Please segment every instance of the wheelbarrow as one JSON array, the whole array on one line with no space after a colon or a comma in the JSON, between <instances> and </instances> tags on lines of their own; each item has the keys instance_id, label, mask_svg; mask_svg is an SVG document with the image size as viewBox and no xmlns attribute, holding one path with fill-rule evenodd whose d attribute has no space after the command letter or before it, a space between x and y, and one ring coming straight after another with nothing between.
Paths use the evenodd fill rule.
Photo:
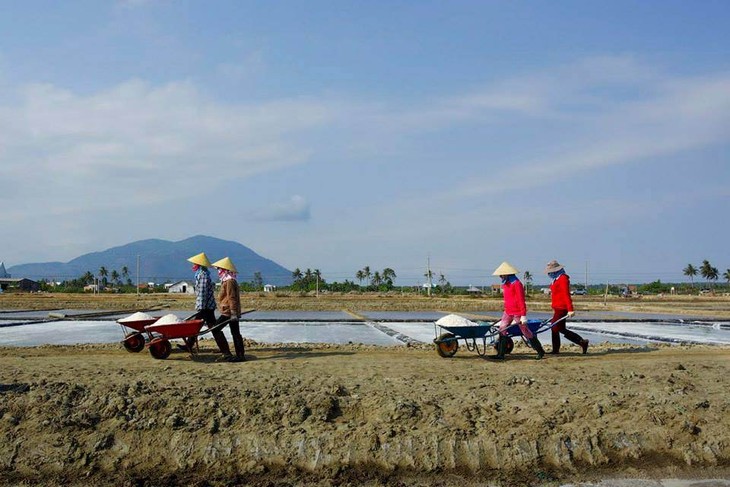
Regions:
<instances>
[{"instance_id":1,"label":"wheelbarrow","mask_svg":"<svg viewBox=\"0 0 730 487\"><path fill-rule=\"evenodd\" d=\"M171 339L182 339L197 338L222 328L235 318L230 318L215 325L203 331L201 331L205 321L201 319L191 319L192 317L177 323L150 324L145 327L145 331L150 338L147 346L153 358L164 360L169 356L172 350ZM191 355L196 354L192 346L189 351Z\"/></svg>"},{"instance_id":2,"label":"wheelbarrow","mask_svg":"<svg viewBox=\"0 0 730 487\"><path fill-rule=\"evenodd\" d=\"M170 354L172 350L171 339L184 339L196 337L209 331L201 333L201 329L205 321L201 319L189 319L177 323L149 324L144 328L150 337L148 348L152 356L157 359L166 359ZM190 350L191 354L194 351Z\"/></svg>"},{"instance_id":3,"label":"wheelbarrow","mask_svg":"<svg viewBox=\"0 0 730 487\"><path fill-rule=\"evenodd\" d=\"M124 338L122 342L125 349L129 352L137 353L143 350L148 339L146 332L145 327L154 323L159 319L153 317L141 319L128 319L135 316L133 316L117 320L117 324L121 325L124 336Z\"/></svg>"},{"instance_id":4,"label":"wheelbarrow","mask_svg":"<svg viewBox=\"0 0 730 487\"><path fill-rule=\"evenodd\" d=\"M444 358L454 357L459 348L459 340L463 340L467 350L471 352L475 351L479 356L485 356L490 346L495 349L499 333L499 321L492 323L480 321L475 321L476 325L470 326L449 326L434 324L435 336L434 341L438 355ZM507 329L505 353L511 353L514 347L514 338L521 337L524 343L531 346L524 337L518 324L512 324ZM548 320L528 320L527 325L531 332L536 335L549 329L564 318L552 323Z\"/></svg>"}]
</instances>

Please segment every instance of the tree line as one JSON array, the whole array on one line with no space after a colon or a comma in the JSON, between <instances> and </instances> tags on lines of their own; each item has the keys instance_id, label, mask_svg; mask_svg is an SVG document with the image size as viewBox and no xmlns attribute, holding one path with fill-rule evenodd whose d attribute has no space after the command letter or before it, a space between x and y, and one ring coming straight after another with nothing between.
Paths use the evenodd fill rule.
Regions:
<instances>
[{"instance_id":1,"label":"tree line","mask_svg":"<svg viewBox=\"0 0 730 487\"><path fill-rule=\"evenodd\" d=\"M719 272L717 268L711 265L708 260L703 260L702 264L698 268L690 263L683 270L683 274L689 277L693 287L694 285L694 277L698 275L698 274L707 281L711 285L719 279ZM726 269L722 276L730 285L730 269Z\"/></svg>"}]
</instances>

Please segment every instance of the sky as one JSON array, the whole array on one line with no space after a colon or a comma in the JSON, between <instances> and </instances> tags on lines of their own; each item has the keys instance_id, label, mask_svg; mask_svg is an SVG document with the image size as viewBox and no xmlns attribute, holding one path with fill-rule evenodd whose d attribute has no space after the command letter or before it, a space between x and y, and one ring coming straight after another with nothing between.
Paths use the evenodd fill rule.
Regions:
<instances>
[{"instance_id":1,"label":"sky","mask_svg":"<svg viewBox=\"0 0 730 487\"><path fill-rule=\"evenodd\" d=\"M730 2L724 1L386 1L190 1L150 0L53 2L0 0L0 260L7 266L69 259L149 237L177 241L200 234L236 241L290 269L319 269L327 281L355 280L356 270L394 268L401 286L423 282L427 266L453 284L482 286L498 282L490 273L504 260L543 283L545 263L556 258L578 282L615 283L687 280L681 271L706 259L722 273L730 267L728 209L730 197Z\"/></svg>"}]
</instances>

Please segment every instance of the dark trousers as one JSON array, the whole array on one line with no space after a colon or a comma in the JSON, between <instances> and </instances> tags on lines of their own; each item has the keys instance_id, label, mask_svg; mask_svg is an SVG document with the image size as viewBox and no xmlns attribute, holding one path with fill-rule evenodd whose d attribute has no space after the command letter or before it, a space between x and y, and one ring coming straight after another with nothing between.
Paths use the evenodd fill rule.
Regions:
<instances>
[{"instance_id":1,"label":"dark trousers","mask_svg":"<svg viewBox=\"0 0 730 487\"><path fill-rule=\"evenodd\" d=\"M211 309L204 309L199 311L190 319L202 319L210 330L214 328L217 322L215 316L215 311ZM222 330L214 330L212 333L218 347L221 352L225 355L230 355L230 349L224 334L223 334ZM191 351L198 337L190 337L185 340L188 347Z\"/></svg>"},{"instance_id":2,"label":"dark trousers","mask_svg":"<svg viewBox=\"0 0 730 487\"><path fill-rule=\"evenodd\" d=\"M559 352L561 343L560 336L560 332L564 335L566 339L578 345L580 345L582 341L582 337L573 331L567 329L566 324L566 320L562 320L551 328L552 334L552 353L554 354ZM551 318L551 322L553 323L567 315L568 311L560 309L555 309L553 317Z\"/></svg>"},{"instance_id":3,"label":"dark trousers","mask_svg":"<svg viewBox=\"0 0 730 487\"><path fill-rule=\"evenodd\" d=\"M229 326L230 328L232 337L237 358L243 358L244 354L244 344L242 336L240 332L240 325L238 319L233 319L232 320L230 316L222 315L218 318L218 323L221 323L225 321L230 320L227 325L225 325L222 327Z\"/></svg>"}]
</instances>

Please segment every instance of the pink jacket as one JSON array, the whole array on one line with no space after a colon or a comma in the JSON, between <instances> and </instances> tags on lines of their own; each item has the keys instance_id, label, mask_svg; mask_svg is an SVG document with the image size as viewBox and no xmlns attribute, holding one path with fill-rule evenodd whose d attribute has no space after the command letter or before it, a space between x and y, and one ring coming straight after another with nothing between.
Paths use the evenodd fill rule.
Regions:
<instances>
[{"instance_id":1,"label":"pink jacket","mask_svg":"<svg viewBox=\"0 0 730 487\"><path fill-rule=\"evenodd\" d=\"M527 310L525 300L525 296L523 284L518 279L510 283L504 284L502 286L504 298L504 312L509 315L514 316L524 316L527 314Z\"/></svg>"}]
</instances>

